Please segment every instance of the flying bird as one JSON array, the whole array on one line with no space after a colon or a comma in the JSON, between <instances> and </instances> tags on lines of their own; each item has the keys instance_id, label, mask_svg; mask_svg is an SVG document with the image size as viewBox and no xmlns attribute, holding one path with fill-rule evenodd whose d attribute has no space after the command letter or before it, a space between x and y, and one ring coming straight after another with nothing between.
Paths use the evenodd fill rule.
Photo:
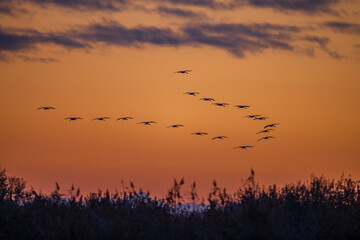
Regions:
<instances>
[{"instance_id":1,"label":"flying bird","mask_svg":"<svg viewBox=\"0 0 360 240\"><path fill-rule=\"evenodd\" d=\"M210 140L220 139L222 140L229 137L226 136L216 136L218 137L214 137Z\"/></svg>"},{"instance_id":2,"label":"flying bird","mask_svg":"<svg viewBox=\"0 0 360 240\"><path fill-rule=\"evenodd\" d=\"M105 121L107 119L111 119L108 117L101 117L92 119L93 120Z\"/></svg>"},{"instance_id":3,"label":"flying bird","mask_svg":"<svg viewBox=\"0 0 360 240\"><path fill-rule=\"evenodd\" d=\"M255 118L260 116L262 115L248 115L243 117L250 118Z\"/></svg>"},{"instance_id":4,"label":"flying bird","mask_svg":"<svg viewBox=\"0 0 360 240\"><path fill-rule=\"evenodd\" d=\"M171 125L166 128L175 128L184 127L184 125L178 124L173 124L175 125Z\"/></svg>"},{"instance_id":5,"label":"flying bird","mask_svg":"<svg viewBox=\"0 0 360 240\"><path fill-rule=\"evenodd\" d=\"M201 93L196 92L186 92L183 94L186 94L192 96L196 96L196 95Z\"/></svg>"},{"instance_id":6,"label":"flying bird","mask_svg":"<svg viewBox=\"0 0 360 240\"><path fill-rule=\"evenodd\" d=\"M257 141L265 140L273 138L276 138L272 136L266 136L262 138L261 138L258 140Z\"/></svg>"},{"instance_id":7,"label":"flying bird","mask_svg":"<svg viewBox=\"0 0 360 240\"><path fill-rule=\"evenodd\" d=\"M191 133L191 135L195 135L199 136L208 135L208 133L204 132L195 132Z\"/></svg>"},{"instance_id":8,"label":"flying bird","mask_svg":"<svg viewBox=\"0 0 360 240\"><path fill-rule=\"evenodd\" d=\"M255 134L265 133L269 133L269 131L273 131L275 129L267 129L263 130Z\"/></svg>"},{"instance_id":9,"label":"flying bird","mask_svg":"<svg viewBox=\"0 0 360 240\"><path fill-rule=\"evenodd\" d=\"M255 146L244 145L240 146L234 147L234 149L246 149L254 147Z\"/></svg>"},{"instance_id":10,"label":"flying bird","mask_svg":"<svg viewBox=\"0 0 360 240\"><path fill-rule=\"evenodd\" d=\"M235 107L239 109L246 109L250 107L251 106L245 105L236 105L233 107Z\"/></svg>"},{"instance_id":11,"label":"flying bird","mask_svg":"<svg viewBox=\"0 0 360 240\"><path fill-rule=\"evenodd\" d=\"M83 118L78 117L69 117L64 119L65 120L73 121L81 119Z\"/></svg>"},{"instance_id":12,"label":"flying bird","mask_svg":"<svg viewBox=\"0 0 360 240\"><path fill-rule=\"evenodd\" d=\"M200 98L199 100L203 101L207 101L212 102L210 101L215 101L215 99L211 98Z\"/></svg>"},{"instance_id":13,"label":"flying bird","mask_svg":"<svg viewBox=\"0 0 360 240\"><path fill-rule=\"evenodd\" d=\"M187 74L193 70L181 70L179 71L174 72L174 73Z\"/></svg>"},{"instance_id":14,"label":"flying bird","mask_svg":"<svg viewBox=\"0 0 360 240\"><path fill-rule=\"evenodd\" d=\"M131 117L122 117L120 118L116 119L118 120L125 120L134 119Z\"/></svg>"},{"instance_id":15,"label":"flying bird","mask_svg":"<svg viewBox=\"0 0 360 240\"><path fill-rule=\"evenodd\" d=\"M279 123L275 123L267 125L263 128L273 127L276 128L277 125L279 125Z\"/></svg>"},{"instance_id":16,"label":"flying bird","mask_svg":"<svg viewBox=\"0 0 360 240\"><path fill-rule=\"evenodd\" d=\"M253 118L253 120L265 120L269 118L267 117L257 117Z\"/></svg>"},{"instance_id":17,"label":"flying bird","mask_svg":"<svg viewBox=\"0 0 360 240\"><path fill-rule=\"evenodd\" d=\"M154 121L143 121L145 122L140 122L137 124L151 125L153 123L158 123Z\"/></svg>"},{"instance_id":18,"label":"flying bird","mask_svg":"<svg viewBox=\"0 0 360 240\"><path fill-rule=\"evenodd\" d=\"M214 105L222 107L225 107L230 104L227 103L211 103Z\"/></svg>"},{"instance_id":19,"label":"flying bird","mask_svg":"<svg viewBox=\"0 0 360 240\"><path fill-rule=\"evenodd\" d=\"M38 110L42 110L40 109L45 110L54 110L57 108L51 107L40 107L38 108L36 109Z\"/></svg>"}]
</instances>

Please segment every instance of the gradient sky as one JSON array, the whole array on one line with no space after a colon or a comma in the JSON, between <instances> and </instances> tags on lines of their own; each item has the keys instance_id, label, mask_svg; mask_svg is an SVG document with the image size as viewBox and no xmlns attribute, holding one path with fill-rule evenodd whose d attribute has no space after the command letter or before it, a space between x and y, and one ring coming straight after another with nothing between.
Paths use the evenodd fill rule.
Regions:
<instances>
[{"instance_id":1,"label":"gradient sky","mask_svg":"<svg viewBox=\"0 0 360 240\"><path fill-rule=\"evenodd\" d=\"M73 183L85 192L108 188L121 190L121 180L130 181L161 197L170 186L173 178L185 178L187 186L194 180L198 182L200 193L207 193L214 178L233 192L248 177L251 166L255 171L256 180L261 184L281 184L308 179L311 174L339 177L343 173L360 178L360 2L355 0L295 0L291 1L271 0L145 0L5 0L0 2L0 163L10 174L25 178L30 186L47 192L54 189L56 180L66 190ZM277 139L255 142L262 136L254 134L273 121L281 124L271 133ZM199 101L200 97L210 97L232 104L223 108ZM261 114L271 119L264 121L255 121L243 117L249 114ZM148 120L158 121L157 125L145 126L135 123ZM241 150L232 148L239 145L254 145L253 149ZM194 136L189 134L196 131L207 131L209 136ZM171 130L165 126L180 123L186 127ZM55 106L55 111L35 110L42 106ZM89 120L106 115L110 120L103 122ZM185 91L196 91L201 94L195 97L184 95ZM235 104L251 105L250 109L234 109ZM214 141L210 138L225 134L229 139ZM72 116L83 117L78 121L70 122L63 119ZM132 116L135 120L114 121L121 116ZM193 69L188 75L173 73L184 69Z\"/></svg>"}]
</instances>

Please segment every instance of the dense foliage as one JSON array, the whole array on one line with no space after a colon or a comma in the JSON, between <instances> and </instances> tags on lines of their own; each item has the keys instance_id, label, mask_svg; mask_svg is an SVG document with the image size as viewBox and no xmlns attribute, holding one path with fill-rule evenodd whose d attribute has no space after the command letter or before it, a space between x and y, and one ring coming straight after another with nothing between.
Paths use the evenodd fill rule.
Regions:
<instances>
[{"instance_id":1,"label":"dense foliage","mask_svg":"<svg viewBox=\"0 0 360 240\"><path fill-rule=\"evenodd\" d=\"M176 210L176 206L187 201L197 201L196 184L192 184L188 199L182 196L182 188L185 184L183 178L179 183L175 180L165 199L151 199L148 195L136 190L132 182L125 191L112 193L100 191L83 196L78 189L72 187L69 193L61 193L59 184L50 195L45 195L32 190L26 190L25 181L19 178L7 176L5 170L0 170L0 239L113 239L360 239L360 182L344 176L335 181L313 176L308 183L298 182L278 189L275 185L267 188L258 186L252 182L242 186L235 194L228 194L225 189L219 188L214 180L212 192L208 196L208 207L202 212L186 212L186 214Z\"/></svg>"}]
</instances>

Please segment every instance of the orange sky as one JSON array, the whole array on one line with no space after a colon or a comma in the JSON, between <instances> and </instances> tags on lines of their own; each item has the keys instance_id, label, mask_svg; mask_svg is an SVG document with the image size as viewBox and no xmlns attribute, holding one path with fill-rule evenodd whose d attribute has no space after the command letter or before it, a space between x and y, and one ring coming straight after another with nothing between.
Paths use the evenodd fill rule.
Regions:
<instances>
[{"instance_id":1,"label":"orange sky","mask_svg":"<svg viewBox=\"0 0 360 240\"><path fill-rule=\"evenodd\" d=\"M114 9L99 9L74 0L71 7L49 0L42 6L31 0L21 0L25 3L20 7L10 1L0 13L0 162L9 174L25 178L30 186L45 192L53 190L56 181L66 189L73 183L86 192L100 189L121 189L120 180L133 181L138 186L160 196L166 193L174 178L184 177L187 184L196 179L200 193L207 193L214 178L233 192L247 176L253 167L259 184L279 184L308 179L311 174L339 177L343 173L360 178L360 110L359 54L360 35L359 2L324 1L324 5L312 10L295 5L290 9L279 5L263 8L250 3L243 6L219 7L191 4L203 1L186 1L182 4L173 4L174 1L134 1L120 6L115 2ZM281 124L270 134L277 139L255 142L262 136L254 134L273 121ZM223 108L199 101L200 97L210 97L232 104ZM243 117L248 114L261 114L271 119L264 121L255 121ZM56 107L56 111L40 111L35 108L48 105ZM158 121L157 125L145 126L135 123L148 120ZM232 148L239 145L254 145L253 149L241 150ZM85 119L72 122L62 120L73 115ZM103 122L89 120L106 115L112 119ZM209 136L194 136L189 134L196 131L208 132ZM187 76L173 72L184 69L193 69ZM165 127L176 123L183 124L185 128L173 129ZM185 91L196 91L201 94L195 97L184 95ZM225 134L229 139L214 141L210 138ZM135 120L115 121L120 116L132 116ZM249 109L234 109L235 104L251 105Z\"/></svg>"}]
</instances>

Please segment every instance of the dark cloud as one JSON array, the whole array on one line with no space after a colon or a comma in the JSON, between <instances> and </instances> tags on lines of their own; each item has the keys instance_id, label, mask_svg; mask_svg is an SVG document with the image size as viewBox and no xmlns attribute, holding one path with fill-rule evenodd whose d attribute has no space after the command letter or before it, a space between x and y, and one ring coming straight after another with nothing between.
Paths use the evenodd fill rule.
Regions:
<instances>
[{"instance_id":1,"label":"dark cloud","mask_svg":"<svg viewBox=\"0 0 360 240\"><path fill-rule=\"evenodd\" d=\"M0 15L14 15L14 14L11 7L9 6L1 6L0 4Z\"/></svg>"},{"instance_id":2,"label":"dark cloud","mask_svg":"<svg viewBox=\"0 0 360 240\"><path fill-rule=\"evenodd\" d=\"M0 52L3 51L17 51L21 50L28 49L33 46L36 42L35 36L26 35L8 32L0 28Z\"/></svg>"},{"instance_id":3,"label":"dark cloud","mask_svg":"<svg viewBox=\"0 0 360 240\"><path fill-rule=\"evenodd\" d=\"M60 7L69 8L74 10L87 11L99 10L118 11L123 8L123 6L127 4L128 0L22 0L31 3L35 3L44 7L48 6L49 5L54 5Z\"/></svg>"},{"instance_id":4,"label":"dark cloud","mask_svg":"<svg viewBox=\"0 0 360 240\"><path fill-rule=\"evenodd\" d=\"M292 11L296 11L305 13L310 14L318 13L320 12L339 16L339 13L331 8L342 0L230 0L226 1L214 0L157 0L160 2L171 4L205 7L215 9L234 9L243 7L248 6L258 8L269 8L280 11L285 12Z\"/></svg>"},{"instance_id":5,"label":"dark cloud","mask_svg":"<svg viewBox=\"0 0 360 240\"><path fill-rule=\"evenodd\" d=\"M88 44L77 41L79 40L74 40L71 36L67 34L63 35L62 33L41 33L37 31L33 30L13 29L5 29L0 26L0 53L8 51L13 52L28 50L36 47L37 44L52 44L59 45L66 48L70 49L77 48L83 48L90 47Z\"/></svg>"},{"instance_id":6,"label":"dark cloud","mask_svg":"<svg viewBox=\"0 0 360 240\"><path fill-rule=\"evenodd\" d=\"M181 5L196 6L212 8L225 8L227 5L220 1L212 0L156 0L161 3L165 3L177 5Z\"/></svg>"},{"instance_id":7,"label":"dark cloud","mask_svg":"<svg viewBox=\"0 0 360 240\"><path fill-rule=\"evenodd\" d=\"M302 36L304 29L291 25L281 25L265 23L261 24L189 24L184 26L177 31L167 28L148 27L142 26L131 28L126 27L116 22L105 22L103 23L93 24L68 31L51 33L41 33L31 30L5 30L0 28L0 52L18 52L33 48L38 44L53 44L70 49L98 48L103 45L114 46L129 46L140 47L149 44L159 46L171 46L175 47L186 46L208 46L225 50L237 57L245 57L248 52L260 52L267 49L282 50L293 52L297 52L299 47L295 44L300 41L311 43L320 48L334 58L340 58L341 56L335 52L330 51L327 46L330 40L326 38ZM305 51L311 52L311 48Z\"/></svg>"},{"instance_id":8,"label":"dark cloud","mask_svg":"<svg viewBox=\"0 0 360 240\"><path fill-rule=\"evenodd\" d=\"M1 0L0 4L0 14L2 10L5 14L10 14L13 8L24 2L36 4L43 7L54 6L81 11L120 11L125 9L130 6L138 4L142 5L151 3L156 4L160 7L170 7L178 5L185 6L194 6L208 8L215 10L222 9L234 9L248 6L258 8L269 8L284 12L291 11L298 11L310 14L322 12L335 15L339 15L332 7L342 0L230 0L226 1L218 0ZM1 11L1 5L5 6ZM178 15L181 15L180 10ZM6 5L2 4L3 1Z\"/></svg>"},{"instance_id":9,"label":"dark cloud","mask_svg":"<svg viewBox=\"0 0 360 240\"><path fill-rule=\"evenodd\" d=\"M299 27L268 24L247 24L249 25L241 24L201 24L203 25L189 26L184 29L188 39L194 44L198 44L207 45L224 49L237 56L238 57L244 57L246 52L256 52L268 49L274 49L293 50L293 46L291 44L292 34L300 31Z\"/></svg>"},{"instance_id":10,"label":"dark cloud","mask_svg":"<svg viewBox=\"0 0 360 240\"><path fill-rule=\"evenodd\" d=\"M141 26L134 28L128 28L120 24L114 22L110 22L105 24L94 24L90 25L79 31L74 33L79 39L93 43L102 43L112 45L128 46L130 45L147 43L155 45L160 45L167 46L165 45L176 46L184 43L185 39L178 34L177 34L172 30L168 28L146 27Z\"/></svg>"},{"instance_id":11,"label":"dark cloud","mask_svg":"<svg viewBox=\"0 0 360 240\"><path fill-rule=\"evenodd\" d=\"M311 14L321 12L336 15L338 15L338 13L330 7L341 1L339 0L234 0L232 5L236 7L243 6L249 6L263 8L270 8L281 11L298 11Z\"/></svg>"},{"instance_id":12,"label":"dark cloud","mask_svg":"<svg viewBox=\"0 0 360 240\"><path fill-rule=\"evenodd\" d=\"M208 17L204 14L197 13L190 10L186 10L178 8L163 7L162 5L162 7L158 7L156 11L160 14L163 15L179 17L183 18L194 19L204 19Z\"/></svg>"},{"instance_id":13,"label":"dark cloud","mask_svg":"<svg viewBox=\"0 0 360 240\"><path fill-rule=\"evenodd\" d=\"M24 13L25 9L18 7L23 4L28 3L37 5L45 8L51 6L55 6L57 7L80 11L120 11L125 9L129 5L131 5L130 0L0 0L0 14L15 15L19 15L16 13Z\"/></svg>"},{"instance_id":14,"label":"dark cloud","mask_svg":"<svg viewBox=\"0 0 360 240\"><path fill-rule=\"evenodd\" d=\"M212 24L188 25L184 27L178 32L168 28L144 27L128 28L115 22L101 24L93 24L83 29L73 33L76 39L93 44L103 43L109 45L129 46L131 45L136 46L139 44L150 44L162 46L211 46L217 48L223 49L239 57L244 57L246 52L256 52L268 49L272 49L293 50L293 46L291 45L292 35L301 31L299 27L268 24Z\"/></svg>"},{"instance_id":15,"label":"dark cloud","mask_svg":"<svg viewBox=\"0 0 360 240\"><path fill-rule=\"evenodd\" d=\"M360 24L343 22L335 21L330 21L322 24L322 26L328 27L329 28L337 32L345 33L350 34L360 34Z\"/></svg>"}]
</instances>

